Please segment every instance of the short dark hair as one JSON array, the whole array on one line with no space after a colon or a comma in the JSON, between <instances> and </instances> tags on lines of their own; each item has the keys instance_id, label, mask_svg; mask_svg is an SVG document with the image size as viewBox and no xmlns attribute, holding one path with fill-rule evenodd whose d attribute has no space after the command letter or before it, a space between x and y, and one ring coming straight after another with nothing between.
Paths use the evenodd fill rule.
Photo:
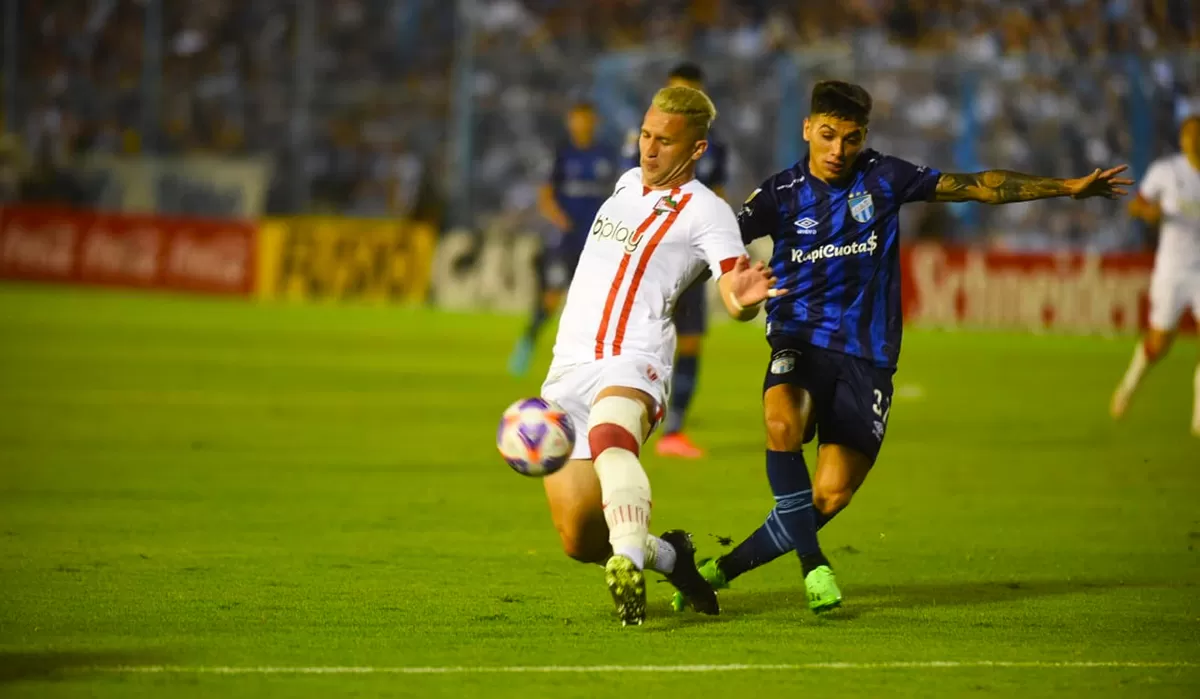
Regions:
<instances>
[{"instance_id":1,"label":"short dark hair","mask_svg":"<svg viewBox=\"0 0 1200 699\"><path fill-rule=\"evenodd\" d=\"M685 62L677 65L672 69L668 75L668 79L678 79L701 84L705 83L705 76L703 71L698 64L690 62Z\"/></svg>"},{"instance_id":2,"label":"short dark hair","mask_svg":"<svg viewBox=\"0 0 1200 699\"><path fill-rule=\"evenodd\" d=\"M586 99L577 99L572 101L568 111L574 112L575 111L585 111L596 112L597 110L594 104L590 101Z\"/></svg>"},{"instance_id":3,"label":"short dark hair","mask_svg":"<svg viewBox=\"0 0 1200 699\"><path fill-rule=\"evenodd\" d=\"M817 83L812 90L810 114L815 115L827 115L854 122L864 127L868 124L872 107L872 97L862 86L842 81L826 80Z\"/></svg>"}]
</instances>

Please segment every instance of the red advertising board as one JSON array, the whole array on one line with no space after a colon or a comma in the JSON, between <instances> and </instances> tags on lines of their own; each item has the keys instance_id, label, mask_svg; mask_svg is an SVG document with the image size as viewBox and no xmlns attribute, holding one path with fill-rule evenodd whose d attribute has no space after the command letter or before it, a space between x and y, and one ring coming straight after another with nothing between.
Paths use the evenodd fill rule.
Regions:
<instances>
[{"instance_id":1,"label":"red advertising board","mask_svg":"<svg viewBox=\"0 0 1200 699\"><path fill-rule=\"evenodd\" d=\"M935 243L923 243L902 250L904 306L906 322L914 326L982 328L1039 331L1048 330L1077 333L1102 333L1133 332L1147 327L1148 293L1154 258L1152 254L1117 254L1099 255L1079 253L1047 254L997 252L948 247ZM1186 314L1180 326L1186 331L1196 331L1191 314Z\"/></svg>"},{"instance_id":2,"label":"red advertising board","mask_svg":"<svg viewBox=\"0 0 1200 699\"><path fill-rule=\"evenodd\" d=\"M184 291L212 294L251 295L255 287L257 242L255 222L87 212L62 209L20 206L0 208L0 278Z\"/></svg>"}]
</instances>

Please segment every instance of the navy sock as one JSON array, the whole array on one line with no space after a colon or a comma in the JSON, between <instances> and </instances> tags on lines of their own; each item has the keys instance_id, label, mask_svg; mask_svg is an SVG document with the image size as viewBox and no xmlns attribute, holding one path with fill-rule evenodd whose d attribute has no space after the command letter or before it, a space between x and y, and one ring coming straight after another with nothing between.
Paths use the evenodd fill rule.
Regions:
<instances>
[{"instance_id":1,"label":"navy sock","mask_svg":"<svg viewBox=\"0 0 1200 699\"><path fill-rule=\"evenodd\" d=\"M818 544L815 509L812 502L812 485L802 452L767 451L767 473L776 502L775 511L800 559L805 574L819 565L829 565Z\"/></svg>"},{"instance_id":2,"label":"navy sock","mask_svg":"<svg viewBox=\"0 0 1200 699\"><path fill-rule=\"evenodd\" d=\"M697 379L699 356L680 355L674 366L672 391L664 429L664 434L673 434L682 431L684 419L695 390Z\"/></svg>"},{"instance_id":3,"label":"navy sock","mask_svg":"<svg viewBox=\"0 0 1200 699\"><path fill-rule=\"evenodd\" d=\"M539 302L531 318L530 323L525 332L525 338L532 343L535 341L540 330L548 318L548 315L543 305Z\"/></svg>"},{"instance_id":4,"label":"navy sock","mask_svg":"<svg viewBox=\"0 0 1200 699\"><path fill-rule=\"evenodd\" d=\"M763 525L718 562L727 581L775 559L790 550L797 550L805 574L817 566L829 564L818 545L816 511L812 504L812 491L811 480L801 452L780 452L767 450L766 454L768 478L777 503Z\"/></svg>"},{"instance_id":5,"label":"navy sock","mask_svg":"<svg viewBox=\"0 0 1200 699\"><path fill-rule=\"evenodd\" d=\"M772 561L793 549L790 538L783 529L776 507L768 516L766 522L730 552L719 559L719 566L727 581L731 581L742 574ZM838 514L827 515L814 508L815 516L815 526L818 531ZM821 564L819 559L813 563Z\"/></svg>"},{"instance_id":6,"label":"navy sock","mask_svg":"<svg viewBox=\"0 0 1200 699\"><path fill-rule=\"evenodd\" d=\"M728 582L742 574L772 561L793 549L790 539L775 509L773 509L764 524L738 545L729 553L720 558L719 567Z\"/></svg>"}]
</instances>

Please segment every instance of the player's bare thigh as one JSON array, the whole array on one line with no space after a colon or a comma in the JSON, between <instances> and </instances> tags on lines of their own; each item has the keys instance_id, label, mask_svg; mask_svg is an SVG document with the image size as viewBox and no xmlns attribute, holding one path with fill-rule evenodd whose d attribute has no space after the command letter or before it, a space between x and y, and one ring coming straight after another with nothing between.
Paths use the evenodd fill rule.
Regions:
<instances>
[{"instance_id":1,"label":"player's bare thigh","mask_svg":"<svg viewBox=\"0 0 1200 699\"><path fill-rule=\"evenodd\" d=\"M592 460L570 460L562 469L543 480L553 523L560 536L564 551L567 555L582 562L603 563L611 553L608 538L608 531L603 511L601 487ZM625 387L607 387L597 394L596 401L611 396L630 398L641 402L646 408L641 439L645 439L650 427L649 415L656 414L657 404L653 397L641 390ZM586 434L577 438L589 438Z\"/></svg>"},{"instance_id":2,"label":"player's bare thigh","mask_svg":"<svg viewBox=\"0 0 1200 699\"><path fill-rule=\"evenodd\" d=\"M812 398L808 391L798 386L787 384L780 384L767 389L763 396L764 416L767 435L767 449L774 451L800 451L805 443L813 438L816 428L816 419Z\"/></svg>"}]
</instances>

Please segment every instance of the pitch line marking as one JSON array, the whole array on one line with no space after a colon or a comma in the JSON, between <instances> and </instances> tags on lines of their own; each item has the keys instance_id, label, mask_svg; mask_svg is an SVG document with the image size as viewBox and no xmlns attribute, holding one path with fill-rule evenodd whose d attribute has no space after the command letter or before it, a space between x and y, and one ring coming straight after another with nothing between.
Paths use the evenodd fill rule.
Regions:
<instances>
[{"instance_id":1,"label":"pitch line marking","mask_svg":"<svg viewBox=\"0 0 1200 699\"><path fill-rule=\"evenodd\" d=\"M664 673L700 673L760 671L929 669L1184 669L1200 667L1200 663L1175 661L931 661L893 661L889 662L822 662L787 664L728 664L550 666L412 666L408 667L366 666L289 667L281 666L184 666L164 665L122 666L90 668L94 671L123 674L282 675L451 674L571 674L619 672Z\"/></svg>"}]
</instances>

